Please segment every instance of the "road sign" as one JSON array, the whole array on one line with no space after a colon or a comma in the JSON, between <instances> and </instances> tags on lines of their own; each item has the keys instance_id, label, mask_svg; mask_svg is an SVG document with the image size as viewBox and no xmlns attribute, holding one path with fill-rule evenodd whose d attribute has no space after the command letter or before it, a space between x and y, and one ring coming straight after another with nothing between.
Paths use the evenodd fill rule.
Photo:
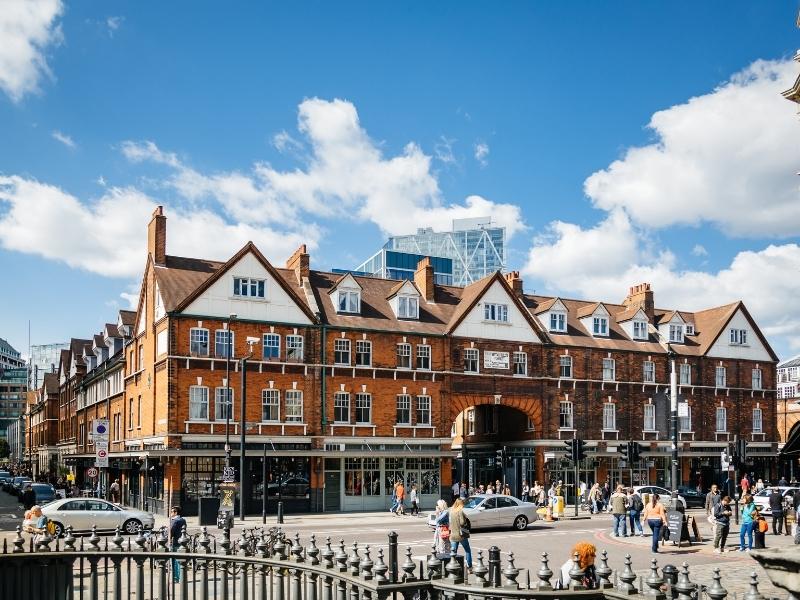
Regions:
<instances>
[{"instance_id":1,"label":"road sign","mask_svg":"<svg viewBox=\"0 0 800 600\"><path fill-rule=\"evenodd\" d=\"M92 427L90 431L90 440L95 441L99 440L102 441L108 441L109 437L109 419L94 419L92 422Z\"/></svg>"},{"instance_id":2,"label":"road sign","mask_svg":"<svg viewBox=\"0 0 800 600\"><path fill-rule=\"evenodd\" d=\"M91 467L87 469L86 473L89 478L93 479L97 477L99 473L98 469L94 467Z\"/></svg>"},{"instance_id":3,"label":"road sign","mask_svg":"<svg viewBox=\"0 0 800 600\"><path fill-rule=\"evenodd\" d=\"M227 466L223 468L222 482L229 483L235 481L235 467Z\"/></svg>"},{"instance_id":4,"label":"road sign","mask_svg":"<svg viewBox=\"0 0 800 600\"><path fill-rule=\"evenodd\" d=\"M95 454L96 452L95 466L98 467L107 468L109 465L108 452L108 441L95 441Z\"/></svg>"}]
</instances>

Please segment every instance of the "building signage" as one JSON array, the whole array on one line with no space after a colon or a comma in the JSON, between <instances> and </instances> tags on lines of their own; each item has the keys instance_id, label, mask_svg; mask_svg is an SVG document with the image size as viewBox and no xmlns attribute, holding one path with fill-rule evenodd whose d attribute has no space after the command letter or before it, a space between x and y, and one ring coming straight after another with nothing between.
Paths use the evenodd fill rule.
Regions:
<instances>
[{"instance_id":1,"label":"building signage","mask_svg":"<svg viewBox=\"0 0 800 600\"><path fill-rule=\"evenodd\" d=\"M687 418L689 417L689 406L687 402L678 402L678 417L682 417Z\"/></svg>"},{"instance_id":2,"label":"building signage","mask_svg":"<svg viewBox=\"0 0 800 600\"><path fill-rule=\"evenodd\" d=\"M484 360L484 368L491 369L509 369L510 354L508 352L488 351L489 350L483 352Z\"/></svg>"},{"instance_id":3,"label":"building signage","mask_svg":"<svg viewBox=\"0 0 800 600\"><path fill-rule=\"evenodd\" d=\"M223 468L222 482L226 483L230 483L235 481L235 468L231 466L227 466Z\"/></svg>"}]
</instances>

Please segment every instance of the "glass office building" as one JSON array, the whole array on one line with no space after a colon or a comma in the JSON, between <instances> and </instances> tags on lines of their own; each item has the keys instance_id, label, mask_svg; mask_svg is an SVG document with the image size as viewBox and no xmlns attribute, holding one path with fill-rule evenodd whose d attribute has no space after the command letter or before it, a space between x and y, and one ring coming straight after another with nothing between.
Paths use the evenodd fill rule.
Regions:
<instances>
[{"instance_id":1,"label":"glass office building","mask_svg":"<svg viewBox=\"0 0 800 600\"><path fill-rule=\"evenodd\" d=\"M504 271L506 262L505 251L505 228L492 225L490 217L453 220L452 232L436 232L431 228L419 229L416 234L390 237L383 249L357 268L357 270L376 274L381 277L409 278L402 274L408 272L408 267L395 267L390 265L389 252L393 253L391 260L401 262L400 254L407 256L409 261L414 261L416 257L431 256L434 260L447 259L451 261L451 279L448 284L459 286L466 286L499 270ZM411 268L412 274L416 267L416 262ZM436 283L446 283L438 279ZM383 274L391 272L395 275Z\"/></svg>"},{"instance_id":2,"label":"glass office building","mask_svg":"<svg viewBox=\"0 0 800 600\"><path fill-rule=\"evenodd\" d=\"M30 373L30 389L38 389L41 387L45 373L54 372L57 370L60 358L60 354L61 350L70 348L68 343L51 343L52 344L31 345Z\"/></svg>"},{"instance_id":3,"label":"glass office building","mask_svg":"<svg viewBox=\"0 0 800 600\"><path fill-rule=\"evenodd\" d=\"M0 368L0 438L5 438L7 428L18 420L20 415L25 412L28 372L27 366L20 368Z\"/></svg>"},{"instance_id":4,"label":"glass office building","mask_svg":"<svg viewBox=\"0 0 800 600\"><path fill-rule=\"evenodd\" d=\"M4 339L0 338L0 369L11 369L25 366L25 362L21 357L20 352L15 349Z\"/></svg>"},{"instance_id":5,"label":"glass office building","mask_svg":"<svg viewBox=\"0 0 800 600\"><path fill-rule=\"evenodd\" d=\"M418 264L426 255L394 251L383 248L351 272L357 274L387 279L400 279L413 280ZM435 283L442 285L453 285L453 263L452 259L434 256L430 256L434 272Z\"/></svg>"}]
</instances>

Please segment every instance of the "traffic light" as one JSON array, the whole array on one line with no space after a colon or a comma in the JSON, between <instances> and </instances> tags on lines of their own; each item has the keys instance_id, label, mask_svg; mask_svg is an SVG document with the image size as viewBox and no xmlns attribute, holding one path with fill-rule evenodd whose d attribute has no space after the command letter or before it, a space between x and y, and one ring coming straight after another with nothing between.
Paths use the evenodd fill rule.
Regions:
<instances>
[{"instance_id":1,"label":"traffic light","mask_svg":"<svg viewBox=\"0 0 800 600\"><path fill-rule=\"evenodd\" d=\"M574 462L576 458L576 451L575 453L576 448L574 439L565 440L564 444L566 448L566 459L569 461Z\"/></svg>"},{"instance_id":2,"label":"traffic light","mask_svg":"<svg viewBox=\"0 0 800 600\"><path fill-rule=\"evenodd\" d=\"M624 444L619 447L619 450L622 455L623 458L626 462L630 460L630 442L625 442Z\"/></svg>"},{"instance_id":3,"label":"traffic light","mask_svg":"<svg viewBox=\"0 0 800 600\"><path fill-rule=\"evenodd\" d=\"M575 442L576 450L575 454L578 461L582 461L586 458L585 447L585 441L581 439L576 439Z\"/></svg>"},{"instance_id":4,"label":"traffic light","mask_svg":"<svg viewBox=\"0 0 800 600\"><path fill-rule=\"evenodd\" d=\"M740 464L744 465L747 461L747 443L745 439L741 438L737 442L737 452Z\"/></svg>"},{"instance_id":5,"label":"traffic light","mask_svg":"<svg viewBox=\"0 0 800 600\"><path fill-rule=\"evenodd\" d=\"M497 449L496 452L496 463L495 461L496 466L503 467L504 465L504 449Z\"/></svg>"},{"instance_id":6,"label":"traffic light","mask_svg":"<svg viewBox=\"0 0 800 600\"><path fill-rule=\"evenodd\" d=\"M630 459L634 462L640 461L640 455L641 447L639 443L635 442L630 442L630 451L629 449Z\"/></svg>"}]
</instances>

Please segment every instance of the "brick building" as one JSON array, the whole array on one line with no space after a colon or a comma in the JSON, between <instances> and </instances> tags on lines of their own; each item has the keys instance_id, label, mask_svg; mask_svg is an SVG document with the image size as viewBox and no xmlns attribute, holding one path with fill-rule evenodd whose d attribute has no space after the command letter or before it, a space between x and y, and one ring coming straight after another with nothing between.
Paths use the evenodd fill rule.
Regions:
<instances>
[{"instance_id":1,"label":"brick building","mask_svg":"<svg viewBox=\"0 0 800 600\"><path fill-rule=\"evenodd\" d=\"M197 510L198 498L216 493L229 447L238 474L240 428L247 429L247 460L242 484L248 511L259 512L265 490L270 511L279 497L290 511L364 510L388 507L391 484L399 478L418 486L423 506L431 506L456 477L478 483L504 476L517 487L525 479L571 478L561 463L566 438L587 439L590 458L581 466L581 479L669 483L668 393L670 348L677 355L681 400L687 408L680 427L681 482L708 485L719 477L719 453L738 435L750 442L750 469L771 478L776 445L775 355L741 302L698 312L657 309L650 285L635 286L621 304L526 295L518 273L496 273L464 288L436 285L430 261L422 260L411 282L314 271L303 246L279 269L250 242L225 263L167 255L166 218L159 207L148 226L148 253L135 320L117 330L123 338L119 368L124 364L124 390L94 410L78 401L92 370L70 356L88 356L101 340L75 340L61 358L61 444L83 468L94 455L82 438L91 418L106 416L112 421L111 474L122 479L125 499L161 511L169 502L182 504L187 515ZM629 439L645 444L644 461L634 469L620 468L618 446ZM503 474L494 464L495 449L506 446L511 459ZM241 418L243 387L246 415Z\"/></svg>"},{"instance_id":2,"label":"brick building","mask_svg":"<svg viewBox=\"0 0 800 600\"><path fill-rule=\"evenodd\" d=\"M28 441L33 463L32 470L34 477L57 474L58 458L57 446L58 440L59 404L58 373L44 373L41 387L31 392L35 395L35 400L28 405L28 412L27 416L29 433Z\"/></svg>"}]
</instances>

